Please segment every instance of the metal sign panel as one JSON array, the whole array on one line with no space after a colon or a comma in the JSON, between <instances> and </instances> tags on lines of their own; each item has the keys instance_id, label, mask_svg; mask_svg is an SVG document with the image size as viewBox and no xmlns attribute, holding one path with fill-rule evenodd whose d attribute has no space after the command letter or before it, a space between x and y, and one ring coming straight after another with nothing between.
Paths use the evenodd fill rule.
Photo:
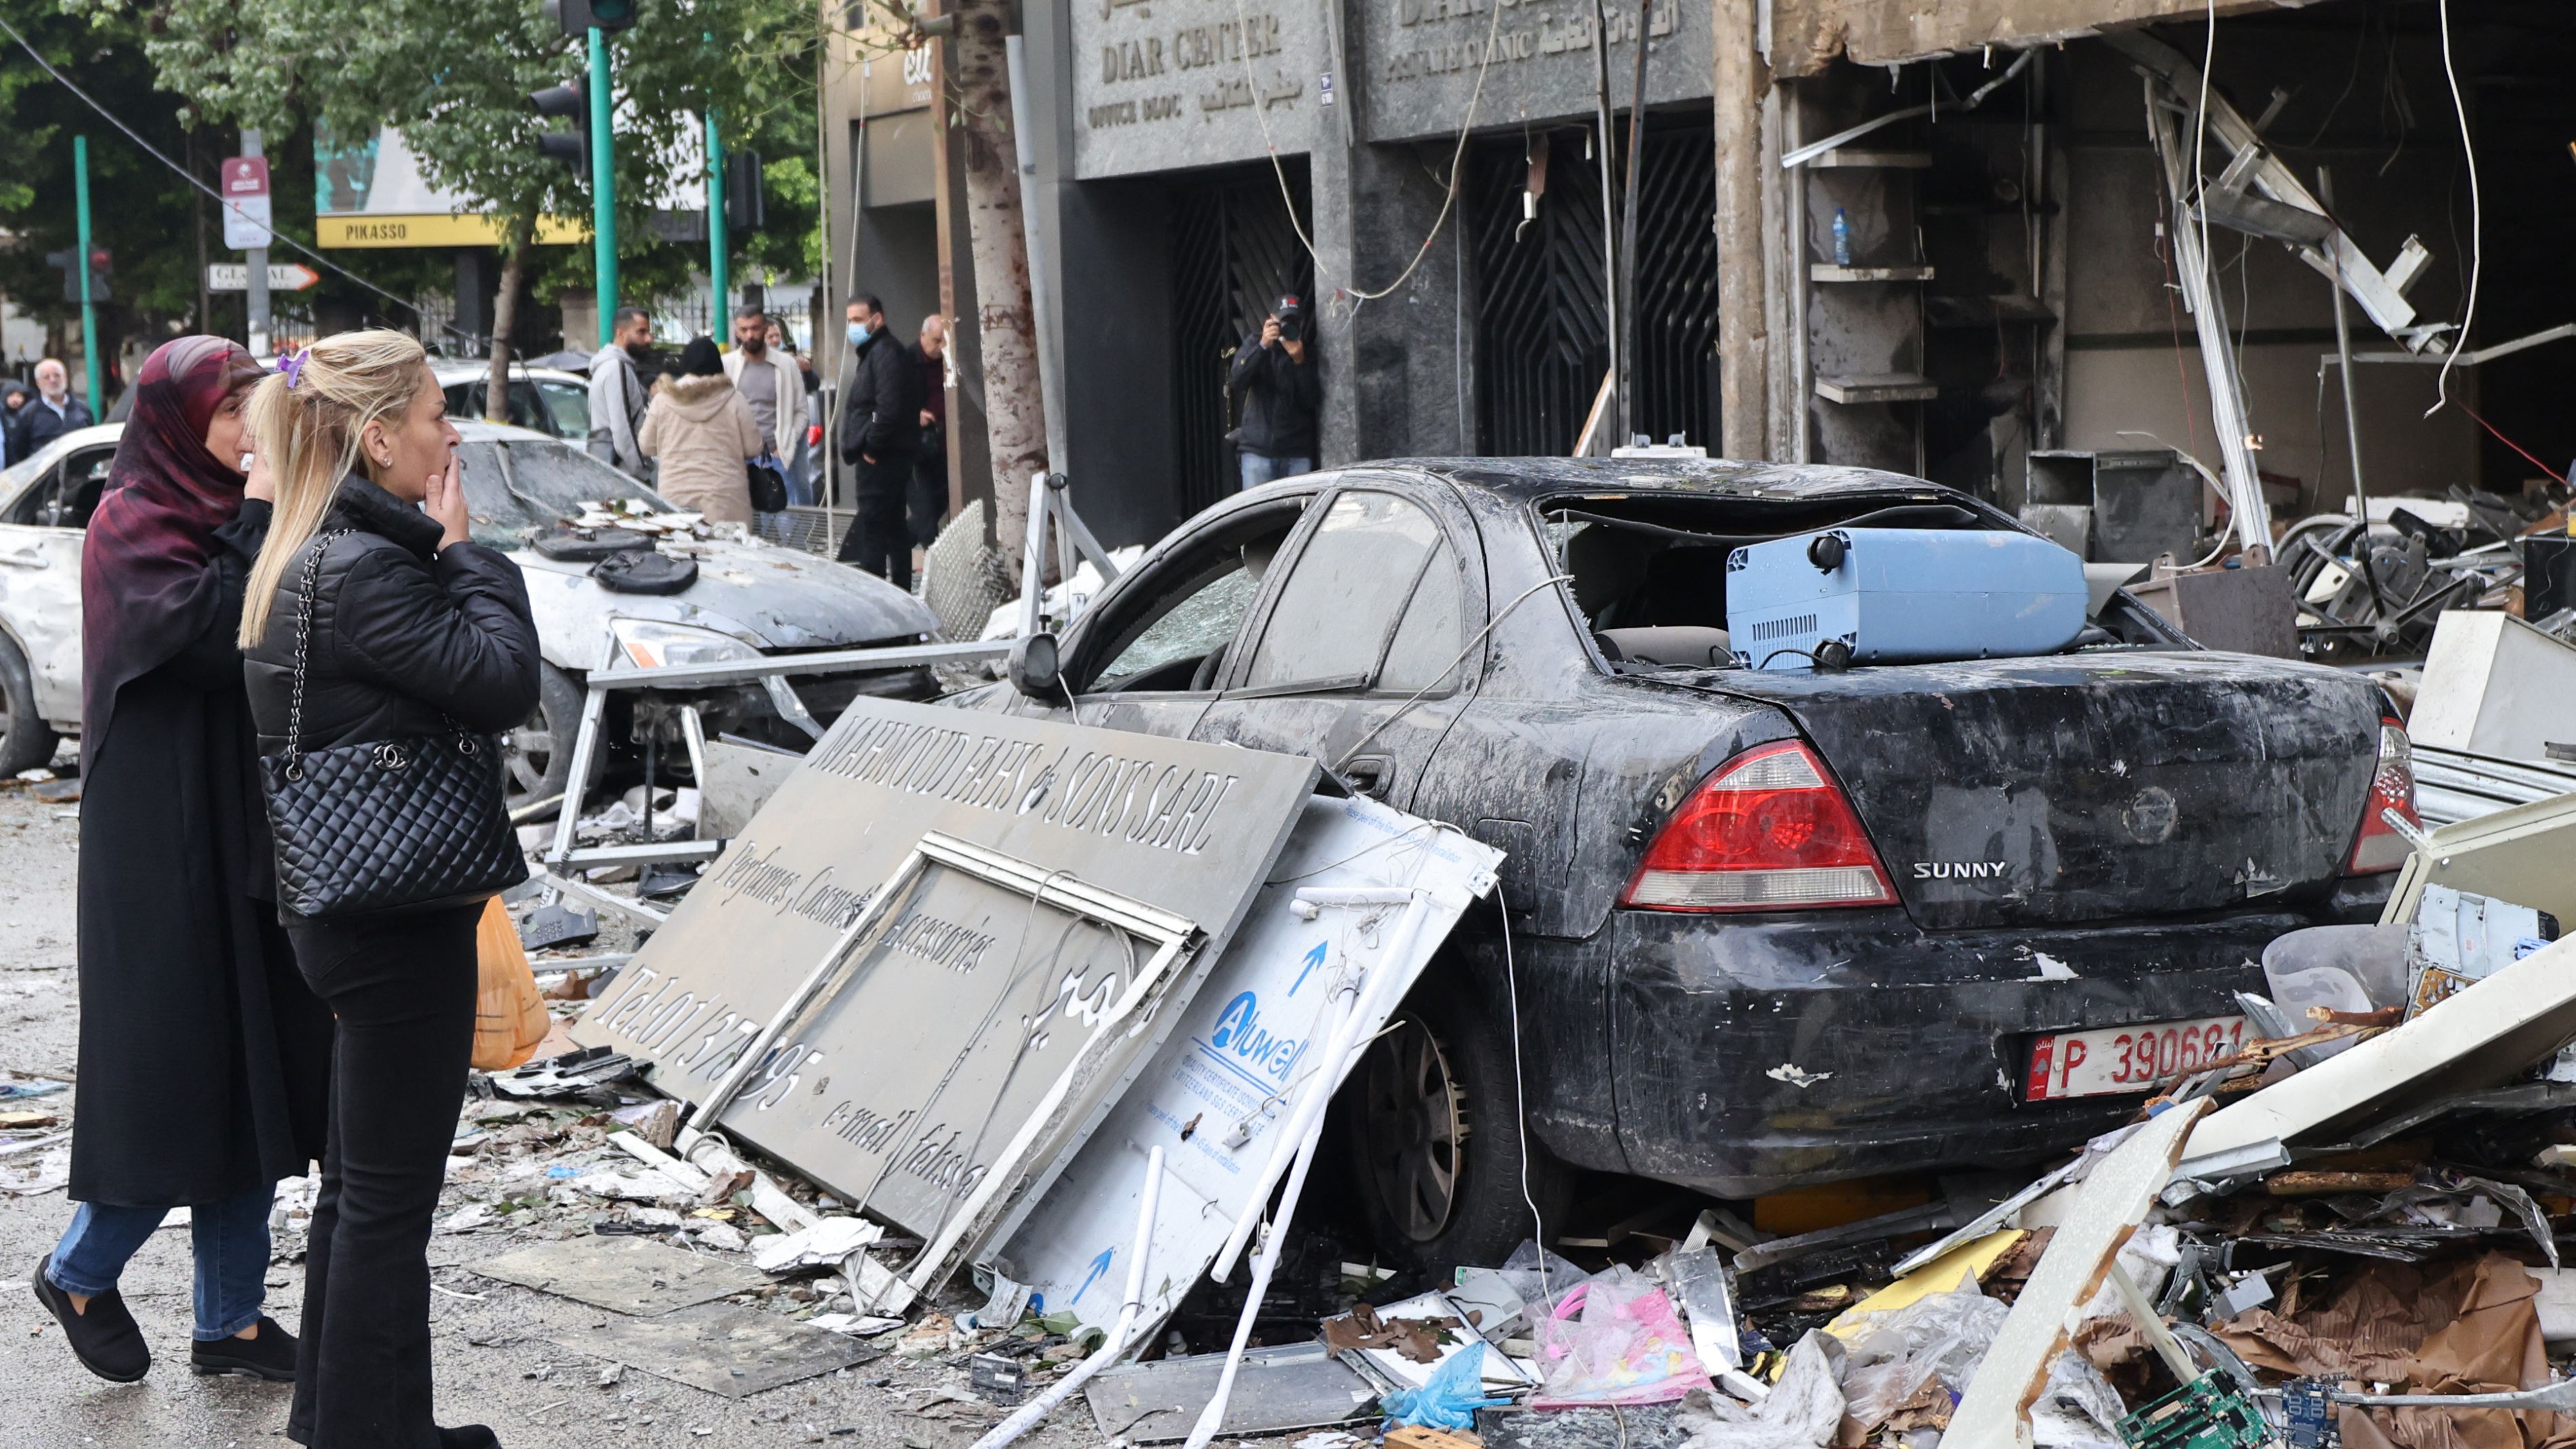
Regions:
<instances>
[{"instance_id":1,"label":"metal sign panel","mask_svg":"<svg viewBox=\"0 0 2576 1449\"><path fill-rule=\"evenodd\" d=\"M1357 1039L1365 1041L1410 987L1472 900L1490 891L1502 852L1442 826L1367 800L1314 798L1240 931L1178 1015L1178 1024L1048 1189L1002 1225L995 1270L1042 1293L1048 1311L1070 1309L1083 1323L1107 1330L1117 1317L1150 1149L1163 1148L1166 1174L1151 1243L1139 1332L1167 1315L1203 1274L1248 1206L1268 1201L1276 1184L1273 1140L1294 1095L1312 1089L1333 986L1343 972L1364 971L1362 998L1378 1016L1363 1020ZM1308 921L1295 907L1300 889L1410 888L1428 892L1430 914L1403 960L1386 959L1401 906L1324 909ZM1508 1103L1491 1120L1509 1121Z\"/></svg>"},{"instance_id":2,"label":"metal sign panel","mask_svg":"<svg viewBox=\"0 0 2576 1449\"><path fill-rule=\"evenodd\" d=\"M1076 173L1085 179L1221 164L1310 151L1318 126L1330 119L1333 90L1327 22L1311 0L1073 0Z\"/></svg>"},{"instance_id":3,"label":"metal sign panel","mask_svg":"<svg viewBox=\"0 0 2576 1449\"><path fill-rule=\"evenodd\" d=\"M698 1101L824 958L925 834L936 831L1189 919L1217 946L1230 935L1309 793L1318 769L1307 759L1010 716L864 698L854 702L709 868L701 882L571 1030L581 1045L607 1045L653 1064L653 1085L683 1100ZM897 919L893 977L1000 974L1031 927L989 916L990 901L942 899L941 934ZM778 1099L781 1081L798 1078L808 1104L821 1076L795 1067L813 1048L789 1046L774 1052L736 1110ZM843 1188L857 1167L831 1160L800 1160L798 1165ZM894 1017L868 1024L887 1043L921 1024ZM787 1133L762 1123L754 1140Z\"/></svg>"},{"instance_id":4,"label":"metal sign panel","mask_svg":"<svg viewBox=\"0 0 2576 1449\"><path fill-rule=\"evenodd\" d=\"M1591 0L1368 0L1358 8L1365 37L1366 139L1382 142L1456 135L1474 99L1479 128L1594 118L1598 85L1595 45L1602 28ZM1709 6L1658 0L1649 9L1648 104L1706 99L1711 94ZM1611 0L1606 6L1611 97L1624 132L1639 16L1638 0Z\"/></svg>"}]
</instances>

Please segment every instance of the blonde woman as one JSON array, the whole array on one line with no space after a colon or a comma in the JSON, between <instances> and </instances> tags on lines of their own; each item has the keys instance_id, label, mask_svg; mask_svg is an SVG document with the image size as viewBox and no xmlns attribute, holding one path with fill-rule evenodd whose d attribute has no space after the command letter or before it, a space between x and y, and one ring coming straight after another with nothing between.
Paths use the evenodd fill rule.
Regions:
<instances>
[{"instance_id":1,"label":"blonde woman","mask_svg":"<svg viewBox=\"0 0 2576 1449\"><path fill-rule=\"evenodd\" d=\"M539 700L539 644L519 570L501 554L471 541L454 429L420 345L401 333L373 330L328 337L288 360L252 394L251 430L277 490L271 529L248 577L240 635L262 753L318 750L463 729L495 733L523 721ZM468 1070L476 1000L476 904L319 919L282 912L300 972L337 1017L326 1151L309 1237L302 1338L288 1437L318 1448L478 1449L498 1442L482 1425L441 1430L433 1422L427 1241ZM300 738L287 740L308 554L317 550Z\"/></svg>"}]
</instances>

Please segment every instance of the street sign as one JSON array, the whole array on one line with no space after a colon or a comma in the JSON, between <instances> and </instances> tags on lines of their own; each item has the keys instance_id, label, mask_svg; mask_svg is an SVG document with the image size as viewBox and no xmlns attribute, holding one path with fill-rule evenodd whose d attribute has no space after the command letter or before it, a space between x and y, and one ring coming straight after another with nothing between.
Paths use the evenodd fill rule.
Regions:
<instances>
[{"instance_id":1,"label":"street sign","mask_svg":"<svg viewBox=\"0 0 2576 1449\"><path fill-rule=\"evenodd\" d=\"M300 264L270 263L265 270L271 291L300 291L314 286L320 279L318 272ZM218 292L242 292L248 290L249 269L246 263L210 263L206 270L207 290Z\"/></svg>"},{"instance_id":2,"label":"street sign","mask_svg":"<svg viewBox=\"0 0 2576 1449\"><path fill-rule=\"evenodd\" d=\"M224 245L235 250L263 249L273 244L273 217L268 164L263 156L235 156L221 161L219 188L223 201Z\"/></svg>"}]
</instances>

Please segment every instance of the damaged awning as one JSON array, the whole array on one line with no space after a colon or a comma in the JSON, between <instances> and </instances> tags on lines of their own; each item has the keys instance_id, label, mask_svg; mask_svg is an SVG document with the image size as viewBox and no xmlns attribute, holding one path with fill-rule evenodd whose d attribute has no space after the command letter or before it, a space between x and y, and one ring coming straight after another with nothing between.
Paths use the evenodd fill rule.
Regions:
<instances>
[{"instance_id":1,"label":"damaged awning","mask_svg":"<svg viewBox=\"0 0 2576 1449\"><path fill-rule=\"evenodd\" d=\"M1840 57L1862 64L1894 65L1993 47L2026 48L2169 20L2204 20L2213 12L2208 0L1949 0L1937 5L1893 5L1874 0L1771 0L1769 6L1769 61L1775 76L1792 77L1815 74ZM2219 17L2301 8L2310 0L2222 0L2213 8Z\"/></svg>"}]
</instances>

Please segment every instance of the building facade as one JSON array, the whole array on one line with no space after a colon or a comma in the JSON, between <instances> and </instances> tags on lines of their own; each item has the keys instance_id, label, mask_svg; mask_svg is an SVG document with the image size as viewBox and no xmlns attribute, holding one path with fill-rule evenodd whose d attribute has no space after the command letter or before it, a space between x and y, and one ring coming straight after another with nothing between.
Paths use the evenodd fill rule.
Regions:
<instances>
[{"instance_id":1,"label":"building facade","mask_svg":"<svg viewBox=\"0 0 2576 1449\"><path fill-rule=\"evenodd\" d=\"M2221 3L2187 0L1295 0L1028 0L1021 16L1036 176L1031 255L1050 301L1043 336L1062 396L1061 461L1087 519L1111 542L1148 539L1234 486L1226 366L1280 294L1309 298L1323 365L1322 458L1604 451L1624 433L1685 440L1721 455L1881 467L1929 477L2019 506L2032 451L2172 447L2219 466L2199 324L2176 306L2173 200L2151 139L2159 92L2111 35L2144 33L2191 59L2297 177L2332 168L2347 233L2377 268L2394 269L2409 237L2427 249L2405 296L2425 324L2460 318L2470 268L2466 160L2431 0ZM974 316L957 177L942 142L939 41L906 53L866 26L848 33L829 108L835 290L880 293L903 327L935 307ZM2331 377L2333 287L2277 240L2222 228L2208 251L2256 465L2281 510L2339 506L2349 465ZM2519 482L2466 410L2495 388L2542 459L2576 452L2535 374L2505 362L2441 372L2357 314L2358 342L2390 365L2357 367L2364 451L2388 489ZM2482 5L2467 85L2480 176L2510 153L2555 149L2526 98L2560 56L2548 5ZM2490 267L2475 341L2558 320L2555 279L2495 272L2500 214L2539 227L2551 202L2489 183L2481 251ZM976 432L971 326L960 328L960 435ZM1625 400L1606 386L1614 348L1627 354ZM971 455L960 453L959 497L981 487ZM2459 404L2423 417L2438 388ZM2209 187L2228 157L2206 152Z\"/></svg>"}]
</instances>

